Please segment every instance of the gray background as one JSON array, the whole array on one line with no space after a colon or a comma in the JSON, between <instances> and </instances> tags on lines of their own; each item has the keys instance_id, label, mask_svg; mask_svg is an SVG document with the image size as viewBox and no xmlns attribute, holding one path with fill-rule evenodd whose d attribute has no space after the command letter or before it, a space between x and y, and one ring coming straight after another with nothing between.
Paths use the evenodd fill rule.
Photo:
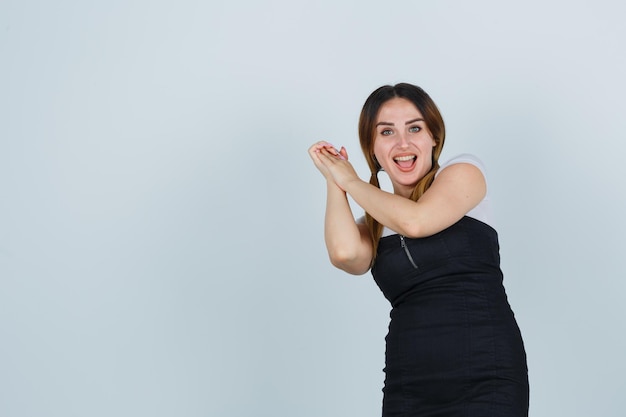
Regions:
<instances>
[{"instance_id":1,"label":"gray background","mask_svg":"<svg viewBox=\"0 0 626 417\"><path fill-rule=\"evenodd\" d=\"M462 152L476 153L487 165L491 195L496 208L506 289L525 338L530 370L532 416L623 416L625 411L624 246L626 201L624 178L626 70L624 8L619 1L264 1L1 1L0 12L0 414L4 416L379 416L382 395L384 344L389 307L369 275L354 278L330 267L323 244L324 183L305 150L321 138L346 147L360 175L368 176L355 131L359 110L370 91L383 84L407 81L423 86L440 106L449 130L443 160Z\"/></svg>"}]
</instances>

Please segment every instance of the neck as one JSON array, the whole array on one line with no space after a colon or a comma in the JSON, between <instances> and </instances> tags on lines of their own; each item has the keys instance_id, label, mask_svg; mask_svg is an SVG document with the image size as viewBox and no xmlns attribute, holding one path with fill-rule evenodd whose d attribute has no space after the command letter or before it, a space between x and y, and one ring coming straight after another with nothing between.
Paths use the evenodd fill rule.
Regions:
<instances>
[{"instance_id":1,"label":"neck","mask_svg":"<svg viewBox=\"0 0 626 417\"><path fill-rule=\"evenodd\" d=\"M415 187L398 185L394 185L393 187L394 191L394 194L410 199L411 195L412 195Z\"/></svg>"}]
</instances>

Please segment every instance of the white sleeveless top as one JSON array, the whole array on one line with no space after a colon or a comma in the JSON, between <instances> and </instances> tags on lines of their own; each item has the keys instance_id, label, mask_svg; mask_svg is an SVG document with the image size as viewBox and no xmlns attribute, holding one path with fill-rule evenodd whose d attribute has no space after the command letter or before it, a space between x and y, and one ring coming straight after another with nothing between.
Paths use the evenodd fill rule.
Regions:
<instances>
[{"instance_id":1,"label":"white sleeveless top","mask_svg":"<svg viewBox=\"0 0 626 417\"><path fill-rule=\"evenodd\" d=\"M485 196L478 205L468 212L466 215L494 227L494 223L488 189L487 186L487 192ZM476 156L469 154L461 154L443 163L435 176L435 178L446 168L452 165L460 163L467 163L476 166L482 173L486 182L487 180L486 171L484 165ZM395 234L397 233L384 226L382 235L383 237ZM365 223L365 216L362 216L356 220L359 223Z\"/></svg>"}]
</instances>

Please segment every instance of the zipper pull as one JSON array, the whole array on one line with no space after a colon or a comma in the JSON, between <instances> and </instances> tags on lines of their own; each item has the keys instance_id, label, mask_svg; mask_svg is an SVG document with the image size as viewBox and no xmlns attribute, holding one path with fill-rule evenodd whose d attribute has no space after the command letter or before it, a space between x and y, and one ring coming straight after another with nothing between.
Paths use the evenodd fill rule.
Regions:
<instances>
[{"instance_id":1,"label":"zipper pull","mask_svg":"<svg viewBox=\"0 0 626 417\"><path fill-rule=\"evenodd\" d=\"M400 235L401 245L405 252L410 262L415 269L418 269L418 267L414 261L405 242L404 237L403 235Z\"/></svg>"}]
</instances>

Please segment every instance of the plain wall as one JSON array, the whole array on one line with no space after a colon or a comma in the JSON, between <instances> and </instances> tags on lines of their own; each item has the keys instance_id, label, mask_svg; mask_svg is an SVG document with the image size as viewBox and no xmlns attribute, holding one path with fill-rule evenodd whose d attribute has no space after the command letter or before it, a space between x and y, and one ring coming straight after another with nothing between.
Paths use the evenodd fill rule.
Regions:
<instances>
[{"instance_id":1,"label":"plain wall","mask_svg":"<svg viewBox=\"0 0 626 417\"><path fill-rule=\"evenodd\" d=\"M346 147L359 174L369 177L356 134L358 114L365 98L380 85L405 81L420 85L436 100L448 125L443 160L464 152L476 154L487 165L489 189L496 211L506 289L524 336L530 371L532 417L623 417L625 410L624 240L626 232L624 77L626 70L624 7L619 1L285 1L1 1L0 8L0 416L44 416L380 416L384 355L389 306L369 274L354 278L330 266L323 243L324 182L305 152L313 142L324 139Z\"/></svg>"}]
</instances>

